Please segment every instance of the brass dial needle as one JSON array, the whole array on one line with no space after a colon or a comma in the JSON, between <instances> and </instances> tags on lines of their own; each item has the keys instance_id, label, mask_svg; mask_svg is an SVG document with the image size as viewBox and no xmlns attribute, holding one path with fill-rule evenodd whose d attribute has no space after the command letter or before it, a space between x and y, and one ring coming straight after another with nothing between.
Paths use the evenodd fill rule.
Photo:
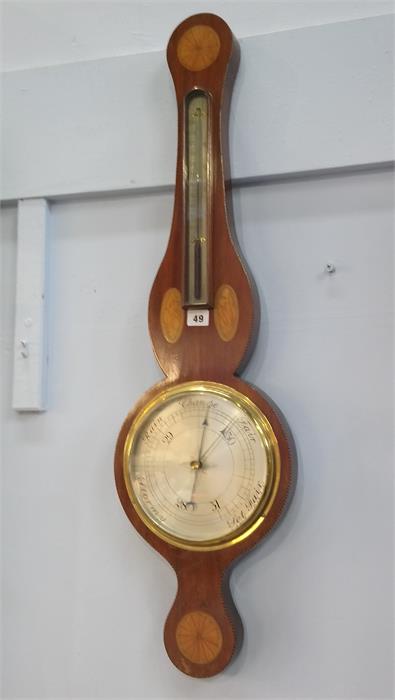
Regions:
<instances>
[{"instance_id":1,"label":"brass dial needle","mask_svg":"<svg viewBox=\"0 0 395 700\"><path fill-rule=\"evenodd\" d=\"M195 492L199 470L203 467L201 456L203 447L204 438L208 424L208 419L209 407L208 405L205 417L203 422L203 426L201 438L198 455L198 459L191 462L191 466L194 471L194 478L192 486L190 500L189 498L188 504L195 504L193 500Z\"/></svg>"},{"instance_id":2,"label":"brass dial needle","mask_svg":"<svg viewBox=\"0 0 395 700\"><path fill-rule=\"evenodd\" d=\"M201 461L205 460L205 459L208 455L219 443L224 436L227 430L229 430L234 424L237 420L237 416L231 420L220 432L220 433L206 450L202 456L201 457Z\"/></svg>"}]
</instances>

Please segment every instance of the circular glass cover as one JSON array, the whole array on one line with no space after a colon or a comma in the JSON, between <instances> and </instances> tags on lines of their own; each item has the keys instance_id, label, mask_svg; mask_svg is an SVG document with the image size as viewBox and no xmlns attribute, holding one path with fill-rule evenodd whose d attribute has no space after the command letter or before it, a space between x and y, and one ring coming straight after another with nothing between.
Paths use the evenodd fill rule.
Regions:
<instances>
[{"instance_id":1,"label":"circular glass cover","mask_svg":"<svg viewBox=\"0 0 395 700\"><path fill-rule=\"evenodd\" d=\"M226 386L210 382L190 382L164 391L147 404L134 421L125 444L124 475L130 499L141 518L158 535L171 543L189 548L199 545L209 548L231 544L248 535L262 520L278 480L280 464L277 441L269 422L259 409L244 395Z\"/></svg>"}]
</instances>

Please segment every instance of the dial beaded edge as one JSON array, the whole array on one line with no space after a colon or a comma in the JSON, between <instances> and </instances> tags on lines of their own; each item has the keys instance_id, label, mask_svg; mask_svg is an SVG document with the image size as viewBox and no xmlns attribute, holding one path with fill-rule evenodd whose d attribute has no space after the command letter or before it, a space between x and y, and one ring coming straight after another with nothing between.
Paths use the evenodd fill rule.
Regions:
<instances>
[{"instance_id":1,"label":"dial beaded edge","mask_svg":"<svg viewBox=\"0 0 395 700\"><path fill-rule=\"evenodd\" d=\"M269 420L254 402L237 389L219 382L201 380L184 382L164 389L156 395L139 411L129 429L125 441L123 451L123 478L130 502L139 518L149 530L161 540L179 549L191 551L207 552L221 550L232 547L249 538L265 521L277 496L281 477L281 457L277 439ZM240 407L248 412L253 419L264 443L268 441L271 448L272 460L269 489L265 490L258 505L249 518L239 527L230 532L227 536L197 543L173 536L162 529L152 521L142 508L131 485L128 469L128 463L134 439L146 416L152 411L154 407L170 398L183 392L187 393L195 391L210 391L232 400ZM261 427L260 423L265 426L265 430ZM265 431L269 433L270 441Z\"/></svg>"}]
</instances>

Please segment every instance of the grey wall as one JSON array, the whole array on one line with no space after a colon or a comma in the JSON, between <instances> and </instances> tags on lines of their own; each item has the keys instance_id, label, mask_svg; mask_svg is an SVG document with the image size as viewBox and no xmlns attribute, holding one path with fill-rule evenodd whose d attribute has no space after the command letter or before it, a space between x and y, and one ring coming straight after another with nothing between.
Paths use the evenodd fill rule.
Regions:
<instances>
[{"instance_id":1,"label":"grey wall","mask_svg":"<svg viewBox=\"0 0 395 700\"><path fill-rule=\"evenodd\" d=\"M11 410L11 393L15 274L16 210L12 207L2 209L2 285L4 390L2 396L3 508L3 698L372 698L392 697L392 543L393 261L393 180L389 170L305 179L241 188L234 192L237 232L262 296L262 323L257 348L244 376L266 391L282 408L294 433L299 461L299 484L288 516L267 541L238 565L232 577L232 590L247 632L241 654L221 676L202 682L182 676L168 661L161 641L163 623L175 592L175 578L169 566L132 530L117 499L112 474L113 449L120 423L136 399L161 376L150 349L146 320L148 293L166 244L173 200L169 193L70 201L52 204L50 246L50 327L49 410L44 414L17 414ZM337 271L331 276L323 270L328 262L334 262Z\"/></svg>"}]
</instances>

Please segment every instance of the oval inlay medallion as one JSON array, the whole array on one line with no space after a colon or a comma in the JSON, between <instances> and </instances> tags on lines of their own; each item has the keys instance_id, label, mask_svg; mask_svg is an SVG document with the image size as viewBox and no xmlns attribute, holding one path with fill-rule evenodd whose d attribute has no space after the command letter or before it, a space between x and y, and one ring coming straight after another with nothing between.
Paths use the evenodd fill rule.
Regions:
<instances>
[{"instance_id":1,"label":"oval inlay medallion","mask_svg":"<svg viewBox=\"0 0 395 700\"><path fill-rule=\"evenodd\" d=\"M172 343L177 342L181 335L184 324L184 311L181 302L181 292L176 288L169 288L165 293L162 300L160 312L160 323L163 335L167 342Z\"/></svg>"},{"instance_id":2,"label":"oval inlay medallion","mask_svg":"<svg viewBox=\"0 0 395 700\"><path fill-rule=\"evenodd\" d=\"M220 50L220 40L216 31L207 25L195 25L188 29L181 37L178 42L177 49L177 56L181 64L190 71L199 71L204 69L211 65L216 59Z\"/></svg>"},{"instance_id":3,"label":"oval inlay medallion","mask_svg":"<svg viewBox=\"0 0 395 700\"><path fill-rule=\"evenodd\" d=\"M218 289L215 297L214 316L214 320L217 331L221 339L226 342L232 340L236 333L239 321L239 305L237 295L233 288L227 284L223 284Z\"/></svg>"},{"instance_id":4,"label":"oval inlay medallion","mask_svg":"<svg viewBox=\"0 0 395 700\"><path fill-rule=\"evenodd\" d=\"M215 619L209 614L202 611L194 611L183 616L177 626L176 631L176 640L178 648L185 658L194 663L199 664L206 664L212 662L218 655L222 647L223 642L223 638L221 630Z\"/></svg>"}]
</instances>

